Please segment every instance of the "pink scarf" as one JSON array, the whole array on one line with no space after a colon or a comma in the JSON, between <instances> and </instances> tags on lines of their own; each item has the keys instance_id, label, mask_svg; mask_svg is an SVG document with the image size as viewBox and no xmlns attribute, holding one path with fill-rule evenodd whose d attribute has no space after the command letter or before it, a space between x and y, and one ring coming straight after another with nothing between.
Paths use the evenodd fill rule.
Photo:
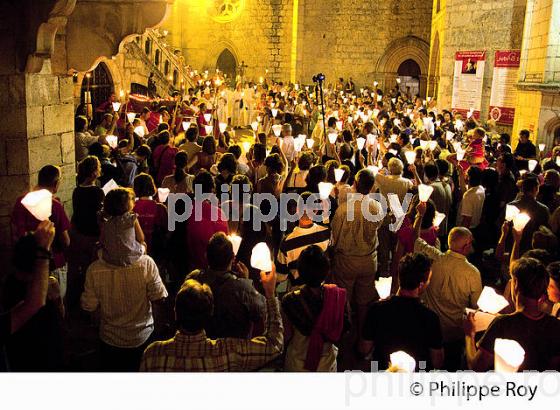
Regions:
<instances>
[{"instance_id":1,"label":"pink scarf","mask_svg":"<svg viewBox=\"0 0 560 410\"><path fill-rule=\"evenodd\" d=\"M344 323L344 315L346 303L346 290L335 285L331 284L323 285L324 295L323 308L317 320L310 336L305 364L304 368L309 371L316 371L320 361L324 342L327 341L334 343L340 339Z\"/></svg>"}]
</instances>

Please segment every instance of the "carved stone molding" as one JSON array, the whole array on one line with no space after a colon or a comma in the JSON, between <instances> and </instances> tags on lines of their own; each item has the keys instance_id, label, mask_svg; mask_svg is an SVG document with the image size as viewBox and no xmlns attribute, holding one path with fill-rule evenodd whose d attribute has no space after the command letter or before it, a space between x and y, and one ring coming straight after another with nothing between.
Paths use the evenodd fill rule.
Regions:
<instances>
[{"instance_id":1,"label":"carved stone molding","mask_svg":"<svg viewBox=\"0 0 560 410\"><path fill-rule=\"evenodd\" d=\"M78 0L74 11L68 20L66 31L66 43L67 65L69 70L82 72L91 70L103 56L109 58L118 53L127 38L144 32L146 28L152 28L158 26L170 13L173 0Z\"/></svg>"}]
</instances>

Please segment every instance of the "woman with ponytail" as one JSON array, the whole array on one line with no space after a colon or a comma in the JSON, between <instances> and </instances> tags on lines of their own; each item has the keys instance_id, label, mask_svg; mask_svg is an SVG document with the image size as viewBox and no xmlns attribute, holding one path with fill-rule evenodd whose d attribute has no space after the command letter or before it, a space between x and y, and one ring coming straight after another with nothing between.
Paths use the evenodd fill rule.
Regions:
<instances>
[{"instance_id":1,"label":"woman with ponytail","mask_svg":"<svg viewBox=\"0 0 560 410\"><path fill-rule=\"evenodd\" d=\"M175 157L175 169L174 174L168 175L163 179L161 187L169 189L171 193L185 193L189 194L193 192L193 182L194 176L187 173L188 157L187 153L184 151L179 151Z\"/></svg>"}]
</instances>

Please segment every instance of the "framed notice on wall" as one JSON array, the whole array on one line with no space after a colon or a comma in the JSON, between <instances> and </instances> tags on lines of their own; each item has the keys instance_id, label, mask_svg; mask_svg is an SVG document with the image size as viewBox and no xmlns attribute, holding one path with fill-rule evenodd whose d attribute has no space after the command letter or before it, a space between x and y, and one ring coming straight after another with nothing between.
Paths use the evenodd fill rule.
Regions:
<instances>
[{"instance_id":1,"label":"framed notice on wall","mask_svg":"<svg viewBox=\"0 0 560 410\"><path fill-rule=\"evenodd\" d=\"M478 119L480 118L483 84L486 55L486 51L460 51L456 53L455 61L453 90L452 101L452 108L454 112L459 113L466 117L473 116Z\"/></svg>"},{"instance_id":2,"label":"framed notice on wall","mask_svg":"<svg viewBox=\"0 0 560 410\"><path fill-rule=\"evenodd\" d=\"M502 50L495 53L495 62L494 66L492 88L490 102L489 117L500 124L507 125L513 125L514 121L516 98L516 90L515 85L518 79L518 72L520 65L520 50Z\"/></svg>"}]
</instances>

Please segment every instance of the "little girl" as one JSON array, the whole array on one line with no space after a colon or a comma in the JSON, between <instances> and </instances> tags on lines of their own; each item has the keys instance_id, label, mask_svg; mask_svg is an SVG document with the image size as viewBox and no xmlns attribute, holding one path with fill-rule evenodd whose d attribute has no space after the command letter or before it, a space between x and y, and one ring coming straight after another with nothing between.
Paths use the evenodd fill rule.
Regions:
<instances>
[{"instance_id":1,"label":"little girl","mask_svg":"<svg viewBox=\"0 0 560 410\"><path fill-rule=\"evenodd\" d=\"M100 214L100 220L101 232L100 241L102 248L102 259L112 265L121 266L127 266L132 264L137 261L140 257L146 253L146 246L144 236L136 214L132 211L134 207L134 194L132 190L127 188L117 188L110 191L106 196L104 202L104 207Z\"/></svg>"},{"instance_id":2,"label":"little girl","mask_svg":"<svg viewBox=\"0 0 560 410\"><path fill-rule=\"evenodd\" d=\"M477 166L484 169L488 166L485 156L484 138L486 134L483 128L476 128L467 134L468 136L468 145L466 149L465 155L465 159L461 161L461 165L465 171L470 166Z\"/></svg>"}]
</instances>

